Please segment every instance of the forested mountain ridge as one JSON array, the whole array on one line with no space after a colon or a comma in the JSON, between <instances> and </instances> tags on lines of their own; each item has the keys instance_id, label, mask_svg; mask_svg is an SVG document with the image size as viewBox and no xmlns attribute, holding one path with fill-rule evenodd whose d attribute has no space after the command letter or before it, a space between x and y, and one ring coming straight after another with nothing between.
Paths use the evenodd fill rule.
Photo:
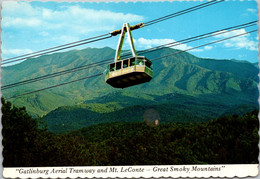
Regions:
<instances>
[{"instance_id":1,"label":"forested mountain ridge","mask_svg":"<svg viewBox=\"0 0 260 179\"><path fill-rule=\"evenodd\" d=\"M233 114L242 115L247 111L251 111L256 108L254 104L246 103L242 105L230 102L224 103L225 99L219 100L222 102L213 102L211 98L202 98L172 93L160 96L155 96L149 95L149 97L139 96L131 97L130 95L126 96L121 92L115 92L103 97L98 98L95 100L86 101L85 103L71 106L63 106L56 109L47 114L43 118L48 124L49 130L58 133L64 133L84 127L102 123L121 122L140 122L144 121L144 113L152 109L159 113L159 123L184 122L206 122L220 116ZM222 98L226 98L223 95Z\"/></svg>"},{"instance_id":2,"label":"forested mountain ridge","mask_svg":"<svg viewBox=\"0 0 260 179\"><path fill-rule=\"evenodd\" d=\"M210 122L190 123L168 123L153 127L148 126L143 122L118 122L95 125L77 130L67 134L55 134L46 130L44 124L30 117L24 108L18 108L14 106L9 102L2 99L2 122L3 128L2 132L3 138L3 167L33 167L56 166L83 166L150 165L177 165L200 164L259 164L258 158L259 150L258 146L259 138L258 132L259 126L258 111L256 110L247 113L242 116L234 115L227 116L212 120Z\"/></svg>"},{"instance_id":3,"label":"forested mountain ridge","mask_svg":"<svg viewBox=\"0 0 260 179\"><path fill-rule=\"evenodd\" d=\"M133 104L129 101L127 101L127 97L137 95L141 100L150 103L155 97L160 98L164 95L171 94L179 94L197 97L196 99L202 99L210 97L211 101L225 102L229 101L238 104L257 104L257 100L258 92L257 88L258 78L258 69L254 64L232 60L226 60L204 59L196 57L186 52L181 53L154 61L154 78L148 83L125 89L114 89L104 82L104 75L63 86L13 99L10 101L19 106L26 106L29 113L35 116L38 115L42 116L59 107L67 105L75 105L86 102L89 103L96 103L95 100L106 99L106 97L116 92L121 92L117 99L106 101L103 100L102 103L114 102L118 104L118 99L122 97L129 106L138 105L133 99ZM97 62L106 59L113 59L115 50L107 47L102 49L92 48L88 48L81 50L75 50L47 55L27 60L19 64L2 68L2 84L4 85L13 83L72 68ZM30 84L2 91L4 97L7 97L61 83L104 72L106 65L89 68L75 73L71 73ZM165 48L145 55L148 59L152 59L180 51L169 48ZM165 104L168 100L163 98Z\"/></svg>"},{"instance_id":4,"label":"forested mountain ridge","mask_svg":"<svg viewBox=\"0 0 260 179\"><path fill-rule=\"evenodd\" d=\"M2 98L3 152L4 160L3 167L75 166L126 165L173 165L196 164L254 164L259 163L257 158L259 153L258 144L259 140L258 131L259 127L258 112L258 69L254 64L232 60L201 59L185 52L159 60L154 61L154 78L148 83L124 89L114 89L105 83L104 76L94 78L18 98L11 99L14 104L20 106L26 106L21 108L13 106ZM82 50L76 50L38 57L10 67L3 67L2 76L2 81L4 85L92 63L105 59L113 58L115 50L108 48L98 49L89 48ZM71 73L35 83L8 90L3 90L3 96L7 97L29 91L39 89L99 73L105 71L105 65L83 70L77 73ZM144 122L144 113L151 109L158 113L159 125L151 127ZM152 59L177 52L177 50L167 48L147 54L147 58ZM44 117L36 119L37 115Z\"/></svg>"}]
</instances>

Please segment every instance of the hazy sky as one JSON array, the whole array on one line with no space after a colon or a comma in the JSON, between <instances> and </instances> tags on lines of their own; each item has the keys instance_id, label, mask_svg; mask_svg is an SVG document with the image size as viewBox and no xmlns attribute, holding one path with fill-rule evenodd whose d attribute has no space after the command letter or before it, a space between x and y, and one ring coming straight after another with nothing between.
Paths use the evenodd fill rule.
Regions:
<instances>
[{"instance_id":1,"label":"hazy sky","mask_svg":"<svg viewBox=\"0 0 260 179\"><path fill-rule=\"evenodd\" d=\"M59 45L107 33L117 29L121 29L123 23L127 22L133 25L142 22L146 22L205 2L207 1L195 2L180 2L176 1L170 2L129 2L109 3L101 2L97 3L93 2L77 2L73 3L63 2L41 2L35 1L29 2L23 1L19 2L11 1L4 1L2 5L2 22L1 26L2 30L1 36L2 40L2 58L5 59ZM257 6L256 1L231 1L223 2L199 10L164 21L132 32L135 42L136 49L139 50L148 48L179 40L217 30L257 20ZM257 48L258 41L257 32L225 41L221 43L209 45L189 52L199 57L222 59L229 59L246 60L252 62L257 62L258 49ZM182 44L174 48L183 50L224 38L252 30L257 29L257 24L253 27L242 29L225 34L209 38L192 43ZM79 49L89 47L107 47L116 48L119 35L109 39L74 48ZM126 43L125 48L130 48Z\"/></svg>"}]
</instances>

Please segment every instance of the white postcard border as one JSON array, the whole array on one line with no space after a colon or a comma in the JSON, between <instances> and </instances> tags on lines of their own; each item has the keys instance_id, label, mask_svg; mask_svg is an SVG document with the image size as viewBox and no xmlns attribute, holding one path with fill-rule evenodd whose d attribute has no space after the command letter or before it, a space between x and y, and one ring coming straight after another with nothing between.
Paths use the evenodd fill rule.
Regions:
<instances>
[{"instance_id":1,"label":"white postcard border","mask_svg":"<svg viewBox=\"0 0 260 179\"><path fill-rule=\"evenodd\" d=\"M144 166L99 166L93 167L89 166L75 167L76 166L68 167L37 167L7 168L0 167L0 169L4 178L95 178L114 178L118 177L137 178L150 178L169 177L173 178L186 177L196 178L201 177L205 178L212 177L226 177L230 178L239 177L255 177L259 175L259 164L249 164L215 165L160 165L152 166L154 165ZM171 167L182 168L184 167L192 169L194 167L202 168L213 167L220 168L220 171L193 171L187 174L186 171L161 171L162 172L152 170L156 167L159 168L167 168L170 170ZM99 168L105 170L107 167L108 173L99 173L95 172L91 174L92 173L70 173L70 169L82 170L87 171L95 169L96 172ZM50 1L65 2L103 2L107 0L37 0L44 2ZM135 169L142 168L144 169L144 172L121 172L121 168L126 169L130 168L130 167ZM168 1L177 1L175 0L124 0L125 2L132 2L141 1L145 2ZM34 174L27 171L38 170L43 170L48 171L48 174L42 173ZM62 171L67 170L68 173L50 173L54 170L58 170ZM260 16L260 1L256 0L258 9L258 16ZM109 170L114 170L111 168L116 168L119 172L109 172ZM122 0L110 0L109 2L119 2L124 1ZM36 1L34 0L24 0L29 2ZM0 159L3 162L3 157L1 154ZM6 1L11 1L9 0L0 0L1 2ZM2 113L0 110L0 118L2 117ZM0 145L0 151L2 151L2 145ZM2 130L2 125L0 125L0 130ZM24 173L21 171L26 171L29 173ZM260 82L258 86L260 90ZM2 135L0 135L1 141L2 139ZM0 5L0 12L2 8ZM259 59L260 59L260 54L258 55ZM258 100L260 103L260 96ZM260 154L258 158L260 161ZM11 0L14 1L20 1L18 0ZM1 43L1 37L0 39L0 45ZM258 31L258 36L260 33ZM0 90L1 97L2 94ZM0 18L1 20L1 13ZM1 28L0 31L1 34ZM260 47L260 45L257 46Z\"/></svg>"},{"instance_id":2,"label":"white postcard border","mask_svg":"<svg viewBox=\"0 0 260 179\"><path fill-rule=\"evenodd\" d=\"M228 178L237 176L240 177L256 177L258 174L258 164L247 164L223 165L160 165L138 166L106 166L84 167L36 167L14 168L3 168L3 176L6 178L64 178L70 177L68 178L113 178L117 177L124 178L122 177L133 178L141 178L139 177L147 178L172 177L170 178L187 177L193 178L196 177L228 177Z\"/></svg>"}]
</instances>

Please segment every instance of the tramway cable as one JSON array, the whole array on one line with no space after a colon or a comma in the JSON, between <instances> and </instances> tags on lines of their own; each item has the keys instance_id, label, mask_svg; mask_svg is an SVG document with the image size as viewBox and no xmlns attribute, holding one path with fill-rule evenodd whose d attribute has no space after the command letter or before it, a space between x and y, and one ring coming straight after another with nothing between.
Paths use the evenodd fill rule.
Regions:
<instances>
[{"instance_id":1,"label":"tramway cable","mask_svg":"<svg viewBox=\"0 0 260 179\"><path fill-rule=\"evenodd\" d=\"M257 30L253 30L240 34L236 35L226 38L215 41L208 43L198 46L194 47L181 51L170 54L160 57L153 59L150 61L154 61L159 59L168 57L169 56L175 55L179 53L181 53L192 50L198 48L209 45L216 43L222 42L222 41L234 38L236 37L245 35L250 33L257 32Z\"/></svg>"},{"instance_id":2,"label":"tramway cable","mask_svg":"<svg viewBox=\"0 0 260 179\"><path fill-rule=\"evenodd\" d=\"M69 47L64 47L57 49L46 52L41 53L30 56L29 58L36 57L40 55L43 55L58 51L67 49L68 48L74 47L78 46L83 45L94 42L110 38L113 36L106 36L108 37L104 37L102 38L89 41L80 43L81 44L76 44L68 46ZM28 57L24 57L22 58L16 59L9 61L5 61L0 64L3 65L19 61L23 60L28 59Z\"/></svg>"},{"instance_id":3,"label":"tramway cable","mask_svg":"<svg viewBox=\"0 0 260 179\"><path fill-rule=\"evenodd\" d=\"M188 43L194 41L209 37L226 33L239 29L249 27L255 25L254 23L258 21L253 21L248 23L247 23L219 30L200 35L181 40L151 48L146 50L138 51L138 53L143 54L152 52L158 50L165 47L169 47L181 45L180 42ZM89 64L58 72L57 72L50 74L23 81L7 85L2 86L2 90L3 90L19 86L31 83L50 78L55 77L69 73L75 72L80 70L87 69L103 65L107 64L107 62L113 60L111 59L106 59L108 60L103 60L95 63ZM125 57L129 56L128 54L123 57ZM225 31L228 30L230 30L229 31ZM233 29L231 30L228 29Z\"/></svg>"},{"instance_id":4,"label":"tramway cable","mask_svg":"<svg viewBox=\"0 0 260 179\"><path fill-rule=\"evenodd\" d=\"M38 92L49 89L61 86L72 83L83 80L99 76L103 74L104 73L100 73L95 75L85 77L75 80L67 82L62 83L57 85L51 86L37 90L25 93L18 95L8 98L6 98L6 100L22 96Z\"/></svg>"},{"instance_id":5,"label":"tramway cable","mask_svg":"<svg viewBox=\"0 0 260 179\"><path fill-rule=\"evenodd\" d=\"M183 51L181 51L166 55L161 57L155 58L149 61L153 61L168 57L174 55L188 51L205 46L210 45L212 44L221 42L225 40L231 39L236 37L245 35L250 33L257 32L257 30L251 30L251 31L243 33L233 36L219 40L208 43L191 48L187 49ZM92 78L95 77L100 76L104 73L100 73L98 74L86 77L71 81L63 83L57 85L51 86L44 88L38 90L32 91L18 95L7 98L5 99L10 99L19 97L30 94L45 90L53 88L64 85L71 83L72 83L86 79Z\"/></svg>"},{"instance_id":6,"label":"tramway cable","mask_svg":"<svg viewBox=\"0 0 260 179\"><path fill-rule=\"evenodd\" d=\"M116 30L109 33L89 38L74 42L49 48L34 52L6 59L2 60L1 66L2 65L4 65L12 63L19 61L25 60L29 58L36 57L38 56L47 54L66 49L86 44L110 38L117 35L121 33L120 30ZM130 30L133 30L144 27L149 26L156 23L178 16L197 10L211 5L225 1L226 0L215 0L213 1L208 2L195 6L191 7L187 9L174 13L165 16L149 21L145 23L142 23L135 25L136 27ZM103 37L106 36L108 37ZM90 40L92 41L87 41Z\"/></svg>"},{"instance_id":7,"label":"tramway cable","mask_svg":"<svg viewBox=\"0 0 260 179\"><path fill-rule=\"evenodd\" d=\"M93 39L109 35L109 33L107 34L105 34L89 38L78 41L73 42L62 45L57 46L49 48L34 52L18 56L2 60L3 61L7 61L17 58L25 57L26 56L32 55L42 52L52 50L56 48L64 47L70 45L76 44L77 43L81 43L88 40L93 40Z\"/></svg>"},{"instance_id":8,"label":"tramway cable","mask_svg":"<svg viewBox=\"0 0 260 179\"><path fill-rule=\"evenodd\" d=\"M196 10L201 9L205 7L206 7L222 2L226 0L213 0L215 1L211 1L195 6L194 6L190 8L183 10L179 11L175 13L170 14L156 19L149 21L145 23L145 26L149 26L162 21L167 20L171 18L179 16Z\"/></svg>"},{"instance_id":9,"label":"tramway cable","mask_svg":"<svg viewBox=\"0 0 260 179\"><path fill-rule=\"evenodd\" d=\"M251 27L252 26L257 24L253 24L257 22L258 21L253 21L248 23L240 25L227 28L211 32L196 36L181 40L177 41L162 45L155 47L150 48L145 50L140 51L142 54L143 52L148 53L153 51L157 51L155 50L160 49L166 47L171 47L179 45L182 45L179 43L187 43L199 40L210 37L230 32L243 28ZM233 30L230 30L228 29L232 29ZM224 31L227 30L228 30L230 31ZM235 28L233 29L231 28Z\"/></svg>"}]
</instances>

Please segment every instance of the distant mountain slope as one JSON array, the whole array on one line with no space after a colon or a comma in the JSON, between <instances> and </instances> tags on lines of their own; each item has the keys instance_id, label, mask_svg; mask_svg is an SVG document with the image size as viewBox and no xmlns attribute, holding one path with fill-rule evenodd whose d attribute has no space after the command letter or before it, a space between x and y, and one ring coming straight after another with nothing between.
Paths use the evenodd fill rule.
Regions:
<instances>
[{"instance_id":1,"label":"distant mountain slope","mask_svg":"<svg viewBox=\"0 0 260 179\"><path fill-rule=\"evenodd\" d=\"M86 101L85 104L81 104L72 106L62 106L52 111L42 118L47 122L50 131L57 133L62 133L88 126L104 123L119 122L131 122L135 121L137 122L144 121L144 114L151 109L155 110L160 115L159 123L182 122L197 122L208 121L220 116L225 115L236 114L241 115L247 112L255 109L255 105L246 103L246 102L242 105L233 104L225 102L214 102L213 100L205 98L199 98L187 95L173 94L175 93L158 96L148 95L147 99L143 99L141 95L140 98L130 97L134 94L127 95L121 92L117 92L112 94L92 100Z\"/></svg>"},{"instance_id":2,"label":"distant mountain slope","mask_svg":"<svg viewBox=\"0 0 260 179\"><path fill-rule=\"evenodd\" d=\"M254 64L232 60L224 60L204 59L196 57L186 52L185 52L154 61L154 78L148 83L124 89L115 89L105 83L104 79L105 75L47 90L46 91L13 99L10 101L19 106L26 106L31 115L44 115L57 108L66 105L73 105L86 102L95 103L95 100L99 101L102 97L104 103L116 101L111 96L117 92L123 92L125 103L123 106L130 106L139 105L139 102L125 97L129 96L142 99L141 105L148 104L155 96L159 97L168 94L175 93L193 96L198 96L202 99L211 96L211 100L221 102L221 100L229 103L250 104L257 104L258 91L257 87L258 81L258 69ZM115 50L108 48L87 48L83 50L75 50L48 55L41 56L33 59L29 59L17 65L2 68L2 84L4 85L13 83L72 68L89 64L108 59L113 59ZM68 73L68 74L7 90L2 90L4 97L8 97L30 91L39 89L99 73L104 71L107 65L103 65L92 68L88 68L75 73ZM146 54L147 59L152 59L177 52L179 51L168 47L160 50Z\"/></svg>"}]
</instances>

